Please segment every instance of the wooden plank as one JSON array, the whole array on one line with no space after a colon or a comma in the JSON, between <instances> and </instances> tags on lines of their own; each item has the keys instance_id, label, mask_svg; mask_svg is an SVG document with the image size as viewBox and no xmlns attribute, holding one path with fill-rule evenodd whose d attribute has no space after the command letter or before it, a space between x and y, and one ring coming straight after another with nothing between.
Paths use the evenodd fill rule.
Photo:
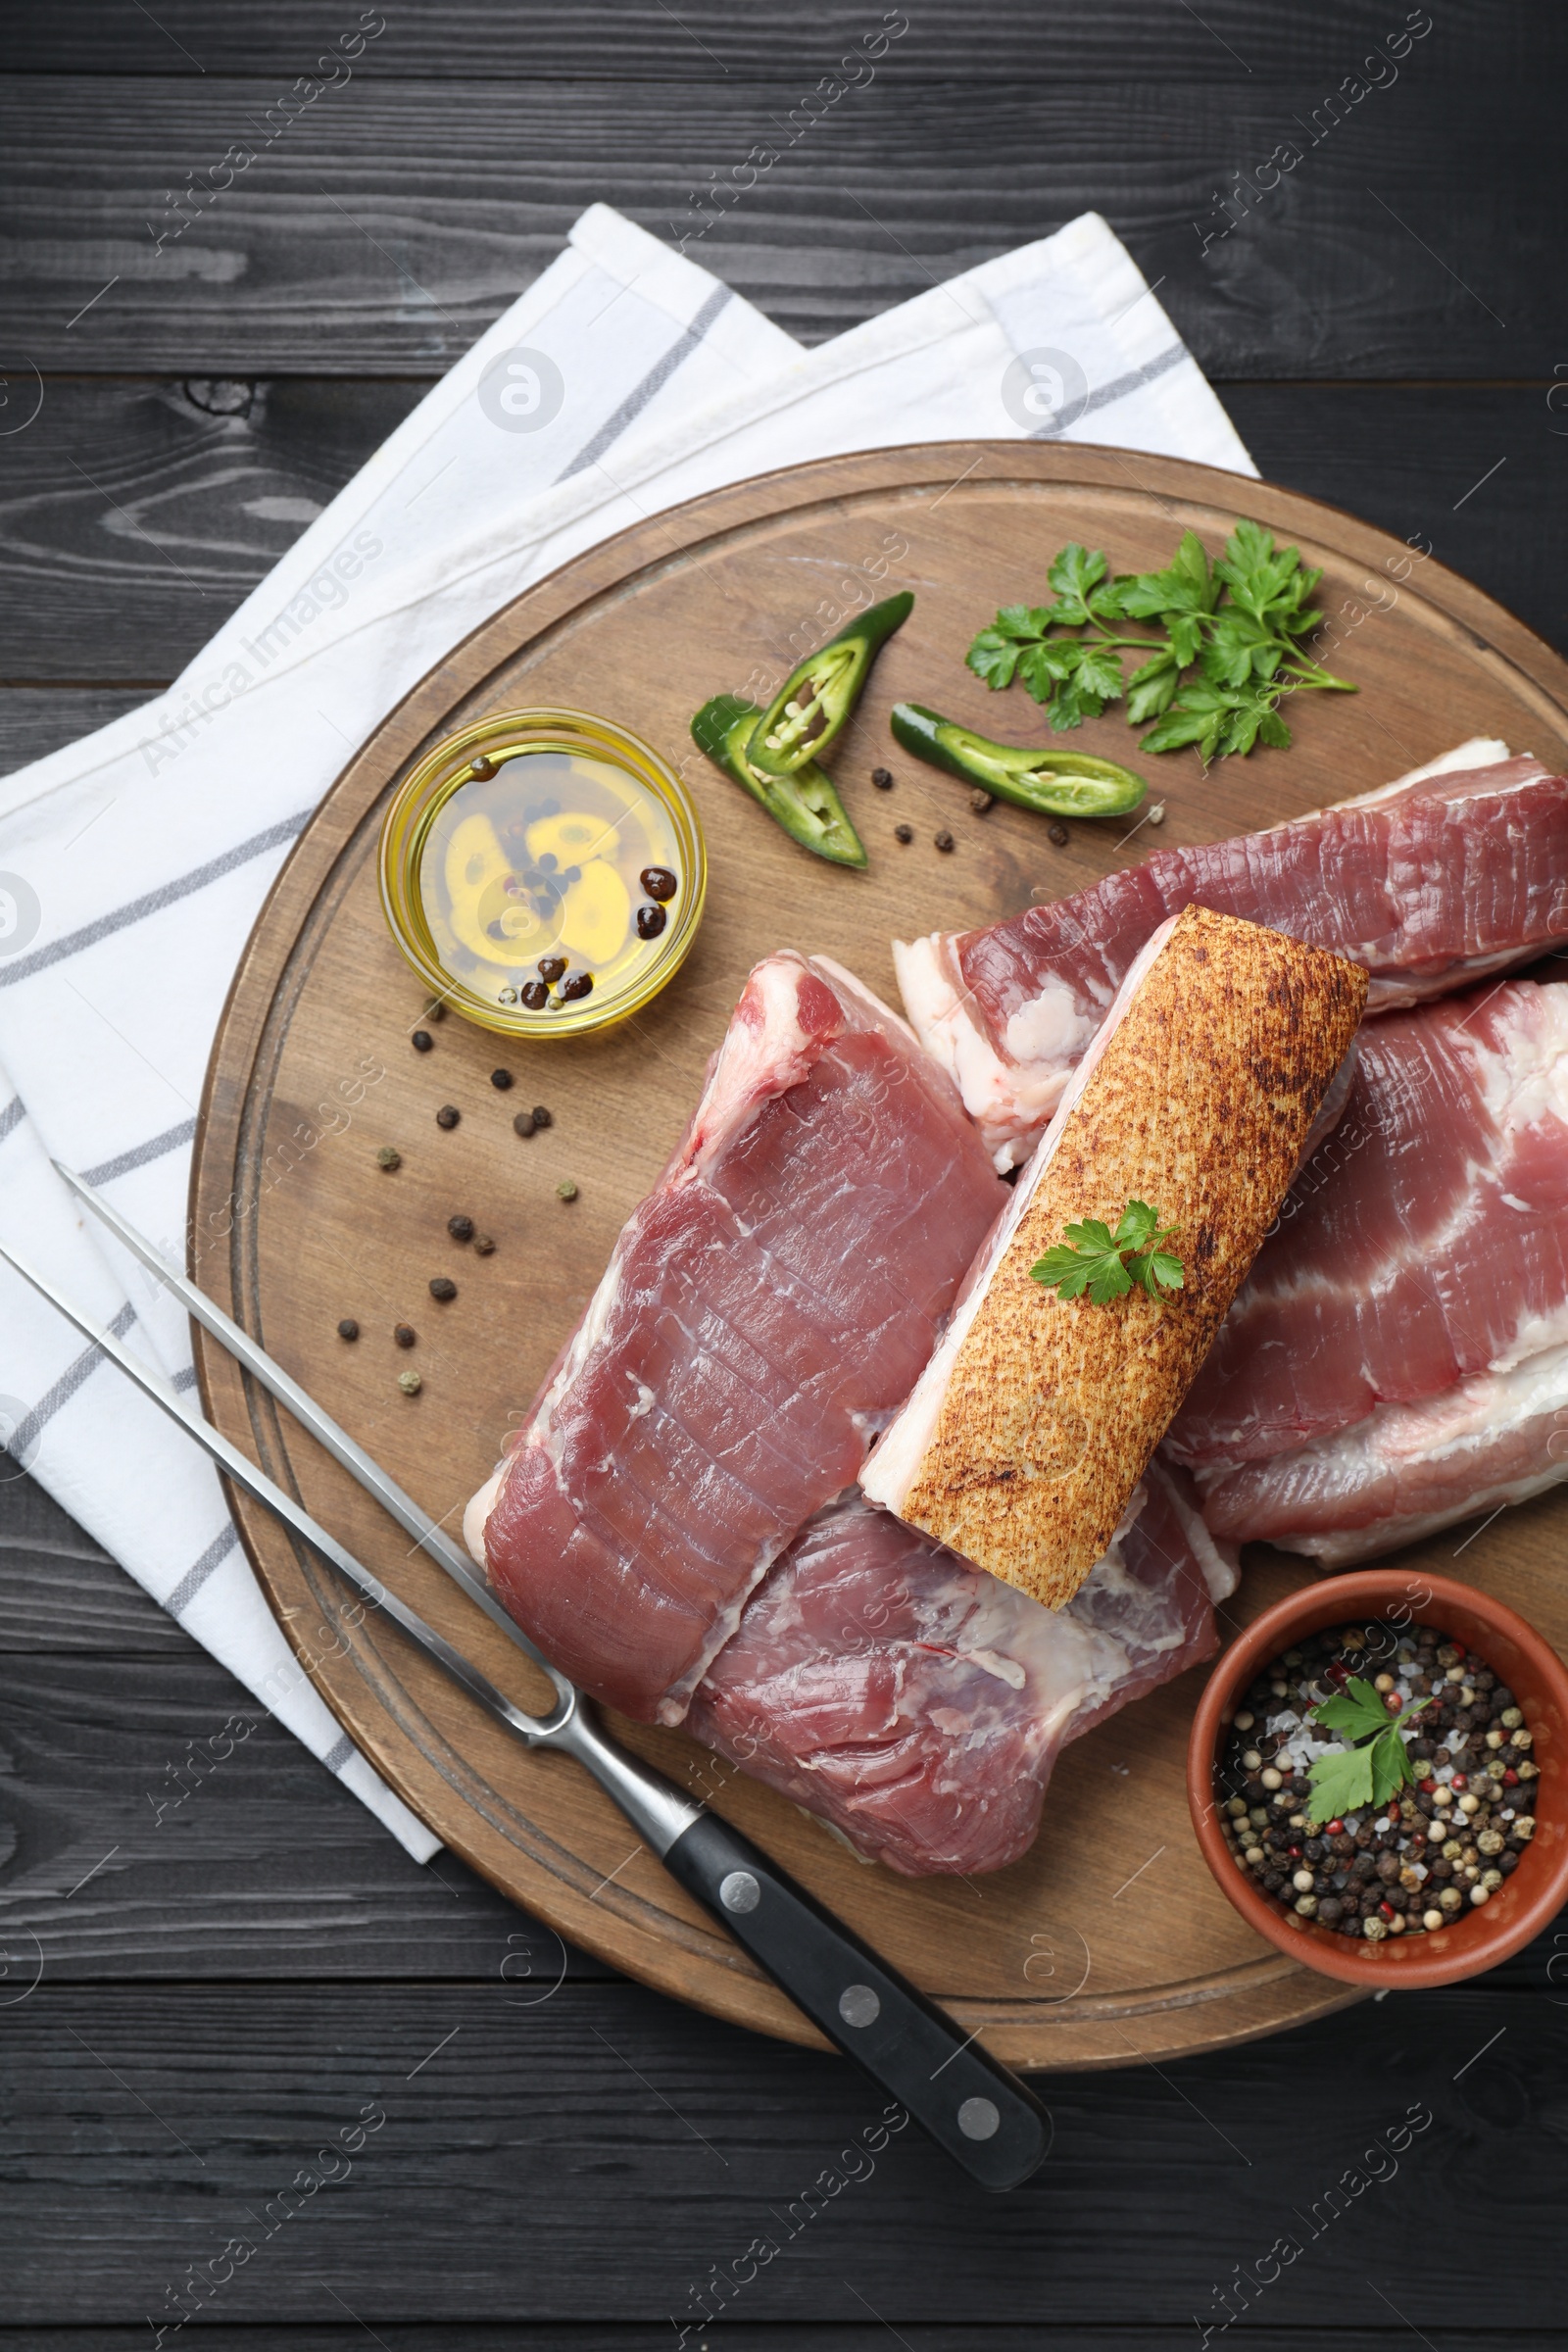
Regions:
<instances>
[{"instance_id":1,"label":"wooden plank","mask_svg":"<svg viewBox=\"0 0 1568 2352\"><path fill-rule=\"evenodd\" d=\"M188 1647L189 1638L27 1475L18 1475L8 1457L0 1453L0 1656L38 1649L108 1651L126 1658L146 1652L156 1655Z\"/></svg>"},{"instance_id":2,"label":"wooden plank","mask_svg":"<svg viewBox=\"0 0 1568 2352\"><path fill-rule=\"evenodd\" d=\"M711 84L735 75L778 75L806 86L889 18L908 14L908 29L889 53L902 78L968 76L1005 82L1032 69L1072 80L1121 81L1129 58L1156 59L1162 78L1175 82L1241 82L1257 70L1336 86L1375 40L1402 24L1401 10L1375 31L1359 0L1328 0L1314 11L1278 14L1254 0L1213 0L1200 16L1175 15L1162 0L1107 0L1091 14L1056 0L971 0L960 10L901 12L832 0L801 0L787 12L735 8L730 0L692 0L673 13L653 0L537 0L522 10L502 0L402 0L386 33L368 43L353 67L358 75L442 78L482 70L491 79L578 79L606 72L630 78ZM288 88L364 12L345 10L341 24L309 0L286 0L264 11L217 11L205 0L171 0L153 15L128 11L115 0L75 0L68 15L30 10L8 33L6 64L9 74L86 72L109 75L263 75ZM1443 26L1450 38L1479 46L1508 40L1518 16L1507 0L1468 0L1463 27Z\"/></svg>"},{"instance_id":3,"label":"wooden plank","mask_svg":"<svg viewBox=\"0 0 1568 2352\"><path fill-rule=\"evenodd\" d=\"M13 254L7 355L44 369L384 372L450 363L551 260L581 208L606 199L667 240L713 224L689 250L808 341L833 333L977 261L1042 235L1092 206L1118 228L1205 368L1232 376L1548 376L1562 347L1550 233L1564 201L1554 98L1567 25L1520 17L1486 47L1433 33L1395 83L1338 117L1324 102L1336 85L1254 73L1236 85L1196 84L1178 109L1158 73L1107 82L901 81L894 70L838 99L819 121L806 104L819 76L724 79L722 106L697 85L676 105L659 82L360 79L320 97L316 115L269 131L276 80L145 77L128 107L113 78L18 76L0 94L0 147ZM175 241L169 193L195 185L201 213ZM1509 216L1509 235L1496 240L1472 197L1483 184ZM1301 159L1256 182L1288 139ZM1240 172L1248 180L1235 213L1217 201ZM728 195L704 212L715 176Z\"/></svg>"},{"instance_id":4,"label":"wooden plank","mask_svg":"<svg viewBox=\"0 0 1568 2352\"><path fill-rule=\"evenodd\" d=\"M1214 2289L1289 2234L1301 2249L1251 2310L1269 2345L1310 2323L1391 2328L1376 2288L1428 2339L1470 2344L1482 2328L1560 2326L1560 2249L1548 2217L1568 2193L1568 2152L1554 2124L1568 2052L1568 2013L1536 1997L1466 1990L1365 2005L1281 2040L1165 2068L1043 2082L1055 2132L1047 2167L1013 2195L986 2198L909 2129L867 2151L884 2100L844 2061L760 2042L624 1985L572 1985L529 2009L509 2003L508 1986L55 1988L48 1984L5 2013L7 2093L0 2234L11 2327L134 2324L173 2316L171 2291L240 2235L257 2251L207 2298L206 2323L231 2339L246 2323L393 2322L641 2323L700 2318L700 2287L762 2237L780 2248L726 2303L717 2344L786 2321L864 2327L867 2311L903 2335L910 2323L966 2330L975 2317L1021 2328L1186 2330L1216 2310ZM1411 2111L1432 2121L1401 2148L1388 2139Z\"/></svg>"},{"instance_id":5,"label":"wooden plank","mask_svg":"<svg viewBox=\"0 0 1568 2352\"><path fill-rule=\"evenodd\" d=\"M905 2320L896 2334L910 2352L1044 2352L1057 2345L1084 2352L1194 2352L1194 2325L1095 2328L1091 2337L1075 2322L1059 2328L1048 2314L1022 2327L996 2326L976 2316L954 2328ZM618 2327L576 2321L543 2325L448 2323L436 2328L383 2321L374 2331L387 2352L647 2352L652 2338L648 2324ZM851 2320L692 2330L686 2352L889 2352L888 2325ZM1338 2317L1320 2327L1250 2328L1238 2320L1223 2335L1227 2352L1389 2352L1389 2328L1375 2320L1349 2324ZM0 2329L0 2352L148 2352L145 2321L134 2328ZM367 2337L363 2323L246 2326L243 2352L365 2352ZM1467 2330L1466 2352L1557 2352L1568 2343L1568 2328L1532 2329L1525 2338L1517 2328L1480 2328Z\"/></svg>"},{"instance_id":6,"label":"wooden plank","mask_svg":"<svg viewBox=\"0 0 1568 2352\"><path fill-rule=\"evenodd\" d=\"M6 677L165 681L189 662L234 605L423 394L424 383L266 378L196 387L200 402L226 404L220 414L191 400L183 380L51 380L40 417L9 460L0 441L0 597L6 606ZM1568 642L1567 560L1556 491L1564 418L1546 408L1544 387L1224 383L1217 388L1266 477L1358 514L1402 538L1420 531L1438 554L1553 641ZM14 765L115 714L123 704L84 706L79 727L62 703L60 731L0 692L0 750L18 744ZM123 514L157 524L157 543L125 525ZM1248 512L1246 486L1238 483L1237 512Z\"/></svg>"},{"instance_id":7,"label":"wooden plank","mask_svg":"<svg viewBox=\"0 0 1568 2352\"><path fill-rule=\"evenodd\" d=\"M149 700L149 688L21 688L0 686L0 775L8 774L105 725Z\"/></svg>"},{"instance_id":8,"label":"wooden plank","mask_svg":"<svg viewBox=\"0 0 1568 2352\"><path fill-rule=\"evenodd\" d=\"M12 440L0 440L0 592L9 613L3 662L9 680L133 678L151 688L172 678L416 402L423 385L183 378L172 381L50 381L35 422Z\"/></svg>"},{"instance_id":9,"label":"wooden plank","mask_svg":"<svg viewBox=\"0 0 1568 2352\"><path fill-rule=\"evenodd\" d=\"M561 1972L603 1978L614 1974L531 1922L450 1854L417 1866L342 1787L216 1662L166 1618L179 1653L159 1655L146 1641L112 1657L41 1652L0 1659L0 1722L5 1726L0 1827L0 1999L41 1968L49 1984L81 1979L375 1976L452 1977L540 1987Z\"/></svg>"}]
</instances>

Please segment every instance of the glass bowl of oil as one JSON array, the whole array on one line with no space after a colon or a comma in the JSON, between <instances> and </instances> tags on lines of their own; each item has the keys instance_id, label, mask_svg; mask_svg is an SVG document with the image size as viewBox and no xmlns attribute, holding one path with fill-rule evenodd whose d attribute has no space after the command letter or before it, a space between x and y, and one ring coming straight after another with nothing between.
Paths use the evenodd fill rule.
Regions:
<instances>
[{"instance_id":1,"label":"glass bowl of oil","mask_svg":"<svg viewBox=\"0 0 1568 2352\"><path fill-rule=\"evenodd\" d=\"M530 1038L576 1036L610 1027L645 1006L679 969L695 938L706 895L706 851L698 812L675 773L645 742L611 721L570 710L533 709L486 717L447 737L421 759L399 786L382 822L378 864L383 911L399 948L426 985L463 1017L496 1033Z\"/></svg>"}]
</instances>

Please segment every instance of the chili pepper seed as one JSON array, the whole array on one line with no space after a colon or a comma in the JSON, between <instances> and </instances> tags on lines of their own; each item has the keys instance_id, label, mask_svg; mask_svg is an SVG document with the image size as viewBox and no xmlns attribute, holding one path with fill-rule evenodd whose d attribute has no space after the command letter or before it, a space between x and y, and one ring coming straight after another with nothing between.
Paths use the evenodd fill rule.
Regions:
<instances>
[{"instance_id":1,"label":"chili pepper seed","mask_svg":"<svg viewBox=\"0 0 1568 2352\"><path fill-rule=\"evenodd\" d=\"M396 1345L403 1349L411 1348L416 1344L416 1334L413 1328L405 1324L395 1325L393 1335Z\"/></svg>"},{"instance_id":2,"label":"chili pepper seed","mask_svg":"<svg viewBox=\"0 0 1568 2352\"><path fill-rule=\"evenodd\" d=\"M347 1342L357 1341L359 1334L359 1326L356 1320L346 1317L338 1321L337 1328L338 1336Z\"/></svg>"},{"instance_id":3,"label":"chili pepper seed","mask_svg":"<svg viewBox=\"0 0 1568 2352\"><path fill-rule=\"evenodd\" d=\"M1148 812L1148 822L1154 827L1159 827L1164 823L1166 812L1163 804L1157 804Z\"/></svg>"},{"instance_id":4,"label":"chili pepper seed","mask_svg":"<svg viewBox=\"0 0 1568 2352\"><path fill-rule=\"evenodd\" d=\"M456 1105L446 1104L437 1110L435 1115L437 1127L449 1131L456 1128L460 1121L461 1114Z\"/></svg>"},{"instance_id":5,"label":"chili pepper seed","mask_svg":"<svg viewBox=\"0 0 1568 2352\"><path fill-rule=\"evenodd\" d=\"M383 1146L378 1149L375 1155L378 1167L387 1172L396 1170L401 1164L401 1154L391 1146Z\"/></svg>"},{"instance_id":6,"label":"chili pepper seed","mask_svg":"<svg viewBox=\"0 0 1568 2352\"><path fill-rule=\"evenodd\" d=\"M462 1244L472 1240L474 1233L474 1223L470 1217L460 1213L448 1219L447 1229L452 1238Z\"/></svg>"},{"instance_id":7,"label":"chili pepper seed","mask_svg":"<svg viewBox=\"0 0 1568 2352\"><path fill-rule=\"evenodd\" d=\"M447 1302L457 1298L457 1285L450 1277L438 1276L430 1280L427 1286L431 1297L440 1302Z\"/></svg>"}]
</instances>

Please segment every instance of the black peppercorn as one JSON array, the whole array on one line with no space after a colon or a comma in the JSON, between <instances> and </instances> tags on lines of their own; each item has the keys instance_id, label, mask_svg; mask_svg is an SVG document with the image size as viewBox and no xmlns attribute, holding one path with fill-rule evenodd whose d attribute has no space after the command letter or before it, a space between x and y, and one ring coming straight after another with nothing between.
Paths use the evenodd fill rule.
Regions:
<instances>
[{"instance_id":1,"label":"black peppercorn","mask_svg":"<svg viewBox=\"0 0 1568 2352\"><path fill-rule=\"evenodd\" d=\"M476 1254L483 1256L493 1253L496 1246L492 1238L483 1234L475 1234L472 1247Z\"/></svg>"},{"instance_id":2,"label":"black peppercorn","mask_svg":"<svg viewBox=\"0 0 1568 2352\"><path fill-rule=\"evenodd\" d=\"M450 1277L439 1276L430 1280L428 1288L431 1297L440 1301L449 1301L457 1297L457 1286Z\"/></svg>"},{"instance_id":3,"label":"black peppercorn","mask_svg":"<svg viewBox=\"0 0 1568 2352\"><path fill-rule=\"evenodd\" d=\"M493 1087L499 1091L509 1091L514 1082L511 1072L503 1068L497 1068L491 1072L490 1081Z\"/></svg>"},{"instance_id":4,"label":"black peppercorn","mask_svg":"<svg viewBox=\"0 0 1568 2352\"><path fill-rule=\"evenodd\" d=\"M1048 838L1057 847L1066 846L1069 840L1067 828L1058 819L1052 822L1048 828Z\"/></svg>"},{"instance_id":5,"label":"black peppercorn","mask_svg":"<svg viewBox=\"0 0 1568 2352\"><path fill-rule=\"evenodd\" d=\"M411 1041L415 1050L419 1053L424 1054L432 1050L433 1040L428 1032L421 1028L413 1032Z\"/></svg>"},{"instance_id":6,"label":"black peppercorn","mask_svg":"<svg viewBox=\"0 0 1568 2352\"><path fill-rule=\"evenodd\" d=\"M393 1337L397 1346L405 1349L413 1348L416 1341L416 1334L413 1328L405 1324L400 1324L394 1327Z\"/></svg>"},{"instance_id":7,"label":"black peppercorn","mask_svg":"<svg viewBox=\"0 0 1568 2352\"><path fill-rule=\"evenodd\" d=\"M448 1221L447 1229L452 1238L462 1243L466 1243L471 1240L475 1230L473 1220L468 1215L459 1213L452 1216Z\"/></svg>"},{"instance_id":8,"label":"black peppercorn","mask_svg":"<svg viewBox=\"0 0 1568 2352\"><path fill-rule=\"evenodd\" d=\"M444 1130L453 1130L460 1122L461 1113L455 1105L445 1104L438 1109L435 1115L437 1126Z\"/></svg>"},{"instance_id":9,"label":"black peppercorn","mask_svg":"<svg viewBox=\"0 0 1568 2352\"><path fill-rule=\"evenodd\" d=\"M664 907L652 902L637 907L636 926L639 937L646 941L650 941L660 936L666 926L667 916Z\"/></svg>"},{"instance_id":10,"label":"black peppercorn","mask_svg":"<svg viewBox=\"0 0 1568 2352\"><path fill-rule=\"evenodd\" d=\"M876 789L885 792L893 789L894 779L891 773L885 767L879 766L871 770L871 782Z\"/></svg>"},{"instance_id":11,"label":"black peppercorn","mask_svg":"<svg viewBox=\"0 0 1568 2352\"><path fill-rule=\"evenodd\" d=\"M535 1128L541 1130L549 1128L552 1124L552 1115L548 1108L540 1105L535 1105L531 1114Z\"/></svg>"},{"instance_id":12,"label":"black peppercorn","mask_svg":"<svg viewBox=\"0 0 1568 2352\"><path fill-rule=\"evenodd\" d=\"M913 827L906 823L899 823L894 829L896 839L902 844L907 845L913 841Z\"/></svg>"},{"instance_id":13,"label":"black peppercorn","mask_svg":"<svg viewBox=\"0 0 1568 2352\"><path fill-rule=\"evenodd\" d=\"M988 812L994 804L994 797L982 789L977 789L970 794L969 805L975 814L983 815Z\"/></svg>"},{"instance_id":14,"label":"black peppercorn","mask_svg":"<svg viewBox=\"0 0 1568 2352\"><path fill-rule=\"evenodd\" d=\"M359 1326L356 1320L347 1317L340 1320L337 1325L338 1336L347 1342L357 1341L359 1335Z\"/></svg>"},{"instance_id":15,"label":"black peppercorn","mask_svg":"<svg viewBox=\"0 0 1568 2352\"><path fill-rule=\"evenodd\" d=\"M534 1134L537 1123L533 1111L522 1111L515 1115L513 1121L513 1129L519 1137L528 1138Z\"/></svg>"},{"instance_id":16,"label":"black peppercorn","mask_svg":"<svg viewBox=\"0 0 1568 2352\"><path fill-rule=\"evenodd\" d=\"M954 835L945 829L935 835L935 846L940 853L951 853L955 846Z\"/></svg>"}]
</instances>

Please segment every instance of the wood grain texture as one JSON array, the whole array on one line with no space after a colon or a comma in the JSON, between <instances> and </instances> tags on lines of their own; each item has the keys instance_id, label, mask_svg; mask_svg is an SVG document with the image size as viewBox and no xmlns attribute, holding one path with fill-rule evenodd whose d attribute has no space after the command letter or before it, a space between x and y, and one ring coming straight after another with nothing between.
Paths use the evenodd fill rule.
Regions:
<instances>
[{"instance_id":1,"label":"wood grain texture","mask_svg":"<svg viewBox=\"0 0 1568 2352\"><path fill-rule=\"evenodd\" d=\"M692 0L675 14L652 0L401 0L388 32L364 48L355 72L371 78L463 76L481 66L491 79L578 79L592 74L716 85L738 74L799 78L820 70L892 12L844 0L802 0L785 15L768 8L736 8L731 0ZM904 75L1015 80L1035 70L1074 80L1118 81L1132 53L1157 56L1161 75L1173 83L1242 82L1259 70L1337 82L1374 35L1360 0L1327 0L1312 12L1260 19L1257 0L1216 0L1199 16L1175 16L1158 0L1107 0L1090 16L1065 0L971 0L961 9L916 10L895 53ZM268 75L287 88L322 46L359 20L359 9L331 10L319 0L284 0L262 11L217 10L206 0L171 0L150 17L110 0L74 0L70 9L25 12L8 31L6 66L11 74L67 72L124 76ZM1508 43L1518 28L1510 0L1469 0L1459 37L1474 45Z\"/></svg>"},{"instance_id":2,"label":"wood grain texture","mask_svg":"<svg viewBox=\"0 0 1568 2352\"><path fill-rule=\"evenodd\" d=\"M1054 1609L1066 1605L1109 1546L1152 1453L1171 1421L1279 1208L1323 1098L1352 1040L1367 997L1366 974L1345 959L1198 906L1185 908L1106 1039L971 1313L957 1316L956 1352L943 1348L908 1404L909 1428L930 1432L918 1454L877 1455L865 1491L912 1524ZM1181 1289L1153 1298L1136 1286L1118 1301L1065 1300L1031 1278L1031 1268L1082 1218L1100 1219L1113 1231L1130 1200L1155 1205L1185 1271ZM898 1422L883 1446L900 1446Z\"/></svg>"},{"instance_id":3,"label":"wood grain texture","mask_svg":"<svg viewBox=\"0 0 1568 2352\"><path fill-rule=\"evenodd\" d=\"M978 445L843 459L715 494L589 552L521 598L429 676L343 774L280 880L242 961L210 1078L193 1206L196 1274L439 1515L478 1486L597 1282L616 1232L667 1157L751 963L783 943L831 954L891 994L890 935L1015 911L1036 887L1057 896L1121 862L1113 832L1080 825L1060 852L1026 811L969 812L961 785L901 762L894 803L872 801L864 771L883 756L888 709L945 677L960 723L996 724L958 655L1000 593L1029 594L1046 548L1083 537L1132 568L1160 560L1188 522L1215 542L1234 513L1234 480L1187 466L1050 446ZM495 1042L449 1019L424 1057L406 1046L422 1000L384 932L372 870L378 809L408 763L443 732L498 709L575 700L632 726L685 768L709 833L710 907L690 962L639 1021L564 1057L543 1044L509 1054L524 1099L549 1102L556 1124L522 1144L489 1079ZM1189 1698L1180 1685L1153 1695L1068 1750L1035 1852L976 1893L962 1883L899 1884L849 1859L818 1826L673 1734L634 1728L631 1741L713 1800L1005 2055L1033 2065L1103 2064L1264 2030L1332 1998L1322 1984L1254 1944L1196 1862L1179 1789ZM390 1633L368 1621L317 1674L329 1700L404 1794L473 1866L572 1940L699 2003L787 2035L803 2031L793 2011L671 1887L597 1791L550 1757L520 1756ZM1568 668L1473 590L1427 562L1358 648L1361 696L1315 699L1292 753L1222 763L1203 780L1191 754L1161 765L1167 840L1213 839L1376 784L1474 732L1568 741ZM916 612L884 652L835 766L872 852L869 872L851 875L807 858L685 745L690 710L789 641L805 579L863 558L894 535L890 585L917 584ZM214 1350L202 1351L209 1411L504 1685L516 1682L515 1656L430 1572L388 1551L385 1523ZM1258 485L1250 510L1300 544L1335 592L1402 553L1366 527ZM1465 1557L1549 1627L1560 1602L1546 1569L1560 1495L1478 1539ZM298 1641L335 1623L332 1585L244 1505L246 1541ZM299 1116L364 1055L386 1074L323 1150L277 1155ZM421 1396L398 1396L389 1325L405 1314L421 1330ZM443 1228L457 1206L484 1219L500 1247L483 1264L464 1258ZM1272 1562L1249 1579L1238 1613L1248 1614L1305 1572ZM453 1268L460 1297L438 1312L418 1306L429 1275ZM345 1355L332 1328L345 1311L381 1336ZM1084 730L1089 751L1125 749L1113 716ZM395 1181L373 1166L383 1139L404 1153ZM1120 1887L1159 1848L1169 1859L1138 1879L1128 1911ZM446 1100L464 1114L451 1136L433 1126ZM958 848L945 858L929 843L950 822ZM565 1174L580 1186L569 1212L553 1196ZM908 850L891 840L896 817L914 821Z\"/></svg>"},{"instance_id":4,"label":"wood grain texture","mask_svg":"<svg viewBox=\"0 0 1568 2352\"><path fill-rule=\"evenodd\" d=\"M6 610L0 674L9 679L165 682L182 668L329 496L344 484L422 395L423 381L339 381L306 378L139 380L48 378L38 419L16 439L0 439L0 594ZM1568 454L1568 417L1546 407L1548 386L1383 386L1226 383L1219 391L1266 477L1349 511L1404 539L1411 534L1547 637L1568 636L1568 504L1558 493ZM1446 364L1435 322L1425 365ZM57 739L99 722L96 705Z\"/></svg>"},{"instance_id":5,"label":"wood grain texture","mask_svg":"<svg viewBox=\"0 0 1568 2352\"><path fill-rule=\"evenodd\" d=\"M617 80L354 79L275 135L265 128L282 93L270 79L143 77L127 107L112 77L35 75L0 87L0 185L14 246L5 359L45 370L374 373L446 368L550 262L580 210L603 199L701 262L807 342L833 334L959 270L1099 209L1123 238L1203 368L1220 376L1550 377L1564 330L1552 238L1565 197L1552 71L1568 27L1522 15L1488 43L1446 21L1406 60L1398 81L1336 115L1327 104L1357 58L1313 76L1189 84L1180 99L1134 56L1119 80L903 78L895 47L874 78L811 119L822 65L806 55L790 76L685 85ZM1473 200L1504 147L1531 153L1531 178L1503 239L1492 236ZM1302 158L1273 190L1257 190L1256 173L1288 139ZM195 187L199 214L175 240L170 196ZM221 184L229 148L248 139L258 159ZM780 159L745 181L754 148Z\"/></svg>"},{"instance_id":6,"label":"wood grain texture","mask_svg":"<svg viewBox=\"0 0 1568 2352\"><path fill-rule=\"evenodd\" d=\"M506 1985L246 1987L50 1988L5 2012L7 2092L0 2233L9 2325L135 2323L168 2311L167 2292L242 2233L259 2251L211 2296L203 2325L218 2342L244 2343L248 2323L354 2318L380 2335L386 2323L642 2322L651 2345L696 2312L691 2292L763 2234L782 2251L726 2303L712 2352L770 2323L866 2324L857 2289L885 2327L1009 2325L1082 2351L1104 2329L1193 2328L1216 2285L1291 2230L1303 2251L1254 2308L1276 2348L1312 2322L1392 2327L1367 2278L1433 2343L1467 2345L1505 2309L1528 2344L1527 2313L1555 2325L1561 2252L1554 2218L1568 2189L1568 2012L1526 1995L1465 1990L1366 2005L1281 2040L1169 2069L1041 2084L1055 2129L1050 2161L1019 2192L987 2199L908 2129L868 2164L841 2161L884 2104L853 2070L823 2053L777 2050L625 1986L566 1984L542 2004L512 2003ZM278 2201L368 2106L385 2115L343 2177ZM1434 2119L1396 2162L1370 2153L1411 2106ZM1387 2176L1327 2212L1321 2201L1352 2165ZM812 2204L806 2188L862 2174Z\"/></svg>"}]
</instances>

